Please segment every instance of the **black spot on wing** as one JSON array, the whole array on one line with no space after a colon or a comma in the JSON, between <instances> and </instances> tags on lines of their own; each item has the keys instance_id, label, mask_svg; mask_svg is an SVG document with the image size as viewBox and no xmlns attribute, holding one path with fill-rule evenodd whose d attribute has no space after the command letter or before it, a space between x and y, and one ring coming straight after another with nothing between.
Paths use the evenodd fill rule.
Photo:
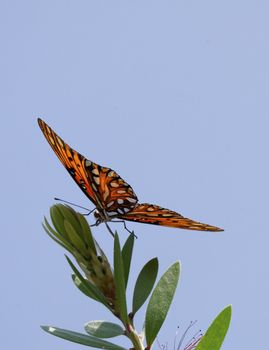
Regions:
<instances>
[{"instance_id":1,"label":"black spot on wing","mask_svg":"<svg viewBox=\"0 0 269 350\"><path fill-rule=\"evenodd\" d=\"M68 172L73 176L74 176L76 172L75 171L73 167L69 168L67 168Z\"/></svg>"}]
</instances>

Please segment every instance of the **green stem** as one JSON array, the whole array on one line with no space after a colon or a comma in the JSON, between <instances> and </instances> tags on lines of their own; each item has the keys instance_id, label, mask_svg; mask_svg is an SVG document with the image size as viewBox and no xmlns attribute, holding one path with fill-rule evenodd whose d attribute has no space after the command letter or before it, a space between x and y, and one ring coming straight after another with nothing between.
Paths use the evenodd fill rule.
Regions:
<instances>
[{"instance_id":1,"label":"green stem","mask_svg":"<svg viewBox=\"0 0 269 350\"><path fill-rule=\"evenodd\" d=\"M144 346L139 336L135 330L130 324L127 331L128 332L127 335L128 337L132 342L134 346L135 350L144 350Z\"/></svg>"}]
</instances>

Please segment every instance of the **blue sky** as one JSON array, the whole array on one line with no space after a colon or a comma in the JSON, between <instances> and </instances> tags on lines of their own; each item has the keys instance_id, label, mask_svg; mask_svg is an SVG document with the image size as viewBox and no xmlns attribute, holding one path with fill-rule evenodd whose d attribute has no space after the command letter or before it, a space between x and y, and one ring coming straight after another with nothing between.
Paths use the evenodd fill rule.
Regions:
<instances>
[{"instance_id":1,"label":"blue sky","mask_svg":"<svg viewBox=\"0 0 269 350\"><path fill-rule=\"evenodd\" d=\"M91 204L75 184L50 149L36 123L36 118L41 117L74 148L95 162L113 168L133 187L141 202L151 202L177 211L190 218L225 228L223 233L200 233L140 224L127 224L140 237L136 242L131 284L145 262L156 255L159 259L161 272L178 259L182 264L181 280L169 316L159 336L159 341L171 349L177 326L184 331L191 320L198 320L198 328L205 329L220 310L229 304L233 304L233 320L222 350L263 348L268 328L268 221L268 95L269 87L268 2L264 1L106 1L4 1L0 3L1 68L0 92L2 173L2 224L1 247L2 282L0 291L1 309L1 346L6 349L80 349L79 345L68 343L48 335L39 328L40 323L81 331L85 322L96 319L114 320L103 308L80 295L70 281L70 270L63 256L64 252L47 237L41 227L42 215L47 215L55 195L91 208ZM103 225L93 231L107 255L111 258L112 242ZM122 227L117 226L122 243L127 236ZM139 313L137 328L141 329L143 312Z\"/></svg>"}]
</instances>

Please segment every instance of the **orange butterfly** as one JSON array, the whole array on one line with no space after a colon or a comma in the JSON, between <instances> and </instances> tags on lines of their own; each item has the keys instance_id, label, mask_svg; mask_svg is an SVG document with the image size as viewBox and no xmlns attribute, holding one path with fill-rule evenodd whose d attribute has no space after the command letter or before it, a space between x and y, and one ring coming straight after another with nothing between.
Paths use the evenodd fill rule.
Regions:
<instances>
[{"instance_id":1,"label":"orange butterfly","mask_svg":"<svg viewBox=\"0 0 269 350\"><path fill-rule=\"evenodd\" d=\"M113 219L118 219L151 224L192 230L209 231L224 231L217 227L197 222L184 217L178 213L155 205L144 203L139 205L138 199L131 186L124 181L115 171L109 168L101 166L87 159L79 153L74 150L67 144L42 120L38 118L38 123L45 137L57 156L80 188L84 193L94 204L97 210L94 214L97 220L95 226L103 222L108 226L107 223Z\"/></svg>"}]
</instances>

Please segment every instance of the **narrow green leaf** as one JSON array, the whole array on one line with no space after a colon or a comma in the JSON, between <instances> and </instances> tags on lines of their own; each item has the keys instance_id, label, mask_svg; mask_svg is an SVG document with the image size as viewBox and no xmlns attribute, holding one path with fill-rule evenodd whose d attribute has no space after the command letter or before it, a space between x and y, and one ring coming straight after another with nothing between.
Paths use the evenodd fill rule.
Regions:
<instances>
[{"instance_id":1,"label":"narrow green leaf","mask_svg":"<svg viewBox=\"0 0 269 350\"><path fill-rule=\"evenodd\" d=\"M212 323L198 344L196 348L196 350L218 350L220 349L225 337L229 327L231 319L232 310L231 306L227 306L224 310L222 310Z\"/></svg>"},{"instance_id":2,"label":"narrow green leaf","mask_svg":"<svg viewBox=\"0 0 269 350\"><path fill-rule=\"evenodd\" d=\"M57 232L49 223L46 218L45 216L44 218L44 222L43 227L46 227L47 230L45 231L48 233L47 231L49 231L51 235L53 235L60 241L65 245L66 245L70 248L72 248L72 247L68 241L66 236L61 234L62 233Z\"/></svg>"},{"instance_id":3,"label":"narrow green leaf","mask_svg":"<svg viewBox=\"0 0 269 350\"><path fill-rule=\"evenodd\" d=\"M142 269L137 279L134 290L133 301L132 311L133 315L137 312L144 303L148 297L152 290L157 277L158 269L158 260L157 258L153 258L153 259L146 263L144 267Z\"/></svg>"},{"instance_id":4,"label":"narrow green leaf","mask_svg":"<svg viewBox=\"0 0 269 350\"><path fill-rule=\"evenodd\" d=\"M42 329L47 332L53 335L64 339L72 342L96 348L98 348L110 350L126 350L125 348L98 338L87 335L80 333L67 330L55 327L47 326L41 326Z\"/></svg>"},{"instance_id":5,"label":"narrow green leaf","mask_svg":"<svg viewBox=\"0 0 269 350\"><path fill-rule=\"evenodd\" d=\"M89 294L95 296L93 297L108 308L110 309L110 308L104 295L100 292L98 288L89 281L86 283L84 278L83 277L74 265L70 259L66 256L66 258L68 262L76 276L80 281L83 285L83 288L88 291Z\"/></svg>"},{"instance_id":6,"label":"narrow green leaf","mask_svg":"<svg viewBox=\"0 0 269 350\"><path fill-rule=\"evenodd\" d=\"M145 333L147 342L147 346L151 347L166 317L172 301L178 282L179 276L180 266L179 262L176 262L165 272L159 281L153 292L151 297L146 311L145 326Z\"/></svg>"},{"instance_id":7,"label":"narrow green leaf","mask_svg":"<svg viewBox=\"0 0 269 350\"><path fill-rule=\"evenodd\" d=\"M80 234L81 230L81 228L80 224L78 220L78 215L79 215L74 209L67 205L59 204L58 203L58 207L65 220L69 222L77 233L78 234Z\"/></svg>"},{"instance_id":8,"label":"narrow green leaf","mask_svg":"<svg viewBox=\"0 0 269 350\"><path fill-rule=\"evenodd\" d=\"M54 231L53 228L51 233L51 230L47 227L51 227L48 225L46 227L46 224L42 223L42 227L43 227L45 231L51 239L55 240L54 241L65 249L69 251L72 255L72 248L61 236L59 239L57 234L53 235ZM46 218L45 217L45 222L47 222Z\"/></svg>"},{"instance_id":9,"label":"narrow green leaf","mask_svg":"<svg viewBox=\"0 0 269 350\"><path fill-rule=\"evenodd\" d=\"M84 237L88 246L89 247L90 247L93 252L94 252L96 256L97 254L95 243L88 223L84 216L79 214L78 217L79 222L80 220L80 224L84 233Z\"/></svg>"},{"instance_id":10,"label":"narrow green leaf","mask_svg":"<svg viewBox=\"0 0 269 350\"><path fill-rule=\"evenodd\" d=\"M110 338L115 337L120 335L124 335L124 329L119 325L114 323L103 321L92 321L85 324L85 331L89 334L98 338Z\"/></svg>"},{"instance_id":11,"label":"narrow green leaf","mask_svg":"<svg viewBox=\"0 0 269 350\"><path fill-rule=\"evenodd\" d=\"M43 226L44 227L52 234L56 237L58 238L56 239L62 240L63 236L58 232L51 226L45 216L44 219L44 223L42 224Z\"/></svg>"},{"instance_id":12,"label":"narrow green leaf","mask_svg":"<svg viewBox=\"0 0 269 350\"><path fill-rule=\"evenodd\" d=\"M119 311L121 319L125 324L129 324L129 319L128 317L126 301L125 284L124 268L123 265L121 251L118 235L116 231L114 239L114 276L115 280L116 300L116 309Z\"/></svg>"},{"instance_id":13,"label":"narrow green leaf","mask_svg":"<svg viewBox=\"0 0 269 350\"><path fill-rule=\"evenodd\" d=\"M72 279L76 287L84 294L90 298L95 300L98 301L99 301L96 297L91 291L90 293L90 288L86 288L85 283L88 283L88 281L84 279L83 278L84 282L81 282L80 278L76 277L78 276L74 274L72 274Z\"/></svg>"},{"instance_id":14,"label":"narrow green leaf","mask_svg":"<svg viewBox=\"0 0 269 350\"><path fill-rule=\"evenodd\" d=\"M61 236L66 237L67 237L67 234L65 230L63 222L64 218L59 208L60 204L56 205L53 205L50 209L50 214L52 223L56 230Z\"/></svg>"},{"instance_id":15,"label":"narrow green leaf","mask_svg":"<svg viewBox=\"0 0 269 350\"><path fill-rule=\"evenodd\" d=\"M127 287L128 280L129 276L130 267L132 256L134 241L135 237L134 233L131 233L127 239L122 249L122 257L124 269L125 283L125 287Z\"/></svg>"},{"instance_id":16,"label":"narrow green leaf","mask_svg":"<svg viewBox=\"0 0 269 350\"><path fill-rule=\"evenodd\" d=\"M83 254L83 253L86 249L85 243L78 233L74 228L70 222L66 220L64 220L64 224L65 230L68 236L69 240L76 250Z\"/></svg>"}]
</instances>

